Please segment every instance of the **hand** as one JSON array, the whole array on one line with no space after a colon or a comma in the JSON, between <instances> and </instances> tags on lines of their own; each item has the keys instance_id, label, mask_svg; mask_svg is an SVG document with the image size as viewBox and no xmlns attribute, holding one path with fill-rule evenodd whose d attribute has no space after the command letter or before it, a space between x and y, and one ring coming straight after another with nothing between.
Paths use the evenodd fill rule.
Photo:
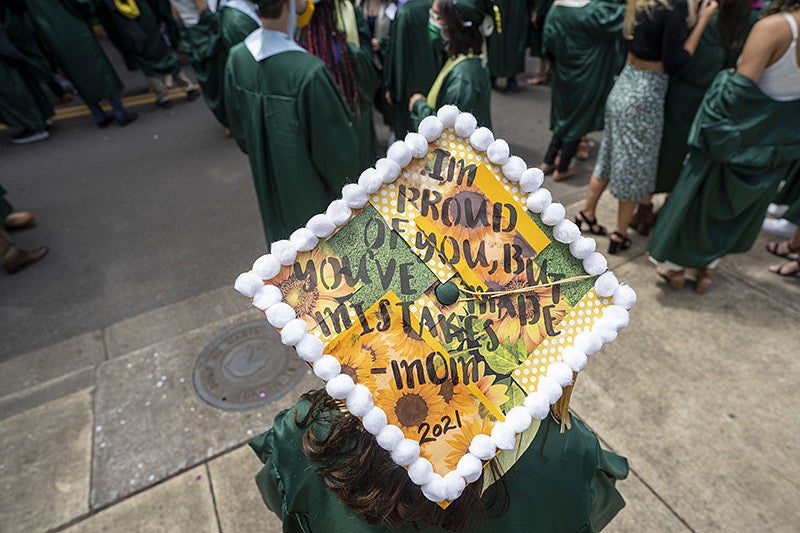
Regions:
<instances>
[{"instance_id":1,"label":"hand","mask_svg":"<svg viewBox=\"0 0 800 533\"><path fill-rule=\"evenodd\" d=\"M394 105L394 102L389 91L386 91L385 96L386 101L391 105Z\"/></svg>"},{"instance_id":2,"label":"hand","mask_svg":"<svg viewBox=\"0 0 800 533\"><path fill-rule=\"evenodd\" d=\"M714 0L700 0L700 4L698 10L698 20L703 20L707 23L711 18L717 11L719 7L718 1Z\"/></svg>"},{"instance_id":3,"label":"hand","mask_svg":"<svg viewBox=\"0 0 800 533\"><path fill-rule=\"evenodd\" d=\"M409 100L409 104L408 108L410 113L411 111L412 113L415 102L421 99L425 99L427 97L426 96L420 93L414 93Z\"/></svg>"},{"instance_id":4,"label":"hand","mask_svg":"<svg viewBox=\"0 0 800 533\"><path fill-rule=\"evenodd\" d=\"M380 44L378 40L379 39L373 38L371 40L373 51L379 51L380 49Z\"/></svg>"}]
</instances>

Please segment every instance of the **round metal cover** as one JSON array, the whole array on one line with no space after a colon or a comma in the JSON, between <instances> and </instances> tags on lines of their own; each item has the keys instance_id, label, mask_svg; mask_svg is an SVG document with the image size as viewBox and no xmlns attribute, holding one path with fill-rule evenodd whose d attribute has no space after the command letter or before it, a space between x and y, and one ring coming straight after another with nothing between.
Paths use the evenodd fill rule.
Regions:
<instances>
[{"instance_id":1,"label":"round metal cover","mask_svg":"<svg viewBox=\"0 0 800 533\"><path fill-rule=\"evenodd\" d=\"M215 337L203 350L196 361L193 373L193 381L196 392L204 400L213 406L230 411L240 411L260 407L284 395L301 380L308 367L296 354L295 350L282 344L279 333L262 319L239 325L225 331Z\"/></svg>"}]
</instances>

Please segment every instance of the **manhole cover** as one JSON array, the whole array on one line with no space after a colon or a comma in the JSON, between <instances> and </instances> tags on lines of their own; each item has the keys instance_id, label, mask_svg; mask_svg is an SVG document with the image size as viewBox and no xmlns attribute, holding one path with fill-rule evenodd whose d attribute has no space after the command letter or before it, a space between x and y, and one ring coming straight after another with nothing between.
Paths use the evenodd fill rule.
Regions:
<instances>
[{"instance_id":1,"label":"manhole cover","mask_svg":"<svg viewBox=\"0 0 800 533\"><path fill-rule=\"evenodd\" d=\"M208 403L223 410L240 411L262 406L284 395L301 380L308 367L296 354L294 350L281 344L280 334L264 321L255 321L233 327L216 336L203 350L196 361L193 373L193 382L197 394Z\"/></svg>"}]
</instances>

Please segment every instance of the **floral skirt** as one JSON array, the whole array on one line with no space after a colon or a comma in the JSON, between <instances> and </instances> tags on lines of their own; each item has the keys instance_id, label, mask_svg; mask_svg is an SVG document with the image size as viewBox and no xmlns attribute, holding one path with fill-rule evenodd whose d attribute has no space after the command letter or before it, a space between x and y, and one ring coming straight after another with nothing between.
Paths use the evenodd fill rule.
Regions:
<instances>
[{"instance_id":1,"label":"floral skirt","mask_svg":"<svg viewBox=\"0 0 800 533\"><path fill-rule=\"evenodd\" d=\"M668 82L668 75L662 72L643 70L626 64L608 96L605 109L605 129L594 172L599 179L610 180L609 187L612 195L620 201L637 201L652 193L655 188L660 147L664 123L664 105Z\"/></svg>"}]
</instances>

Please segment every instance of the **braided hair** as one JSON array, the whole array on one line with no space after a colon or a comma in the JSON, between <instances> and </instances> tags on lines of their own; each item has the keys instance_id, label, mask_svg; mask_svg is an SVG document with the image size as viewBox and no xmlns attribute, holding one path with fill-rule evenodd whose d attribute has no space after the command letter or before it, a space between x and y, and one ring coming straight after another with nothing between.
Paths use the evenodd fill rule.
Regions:
<instances>
[{"instance_id":1,"label":"braided hair","mask_svg":"<svg viewBox=\"0 0 800 533\"><path fill-rule=\"evenodd\" d=\"M339 0L323 0L315 5L314 14L309 24L300 31L299 43L307 50L324 61L333 77L347 106L358 119L361 115L361 108L358 89L359 76L354 55L347 41L345 33L337 27L337 15Z\"/></svg>"}]
</instances>

